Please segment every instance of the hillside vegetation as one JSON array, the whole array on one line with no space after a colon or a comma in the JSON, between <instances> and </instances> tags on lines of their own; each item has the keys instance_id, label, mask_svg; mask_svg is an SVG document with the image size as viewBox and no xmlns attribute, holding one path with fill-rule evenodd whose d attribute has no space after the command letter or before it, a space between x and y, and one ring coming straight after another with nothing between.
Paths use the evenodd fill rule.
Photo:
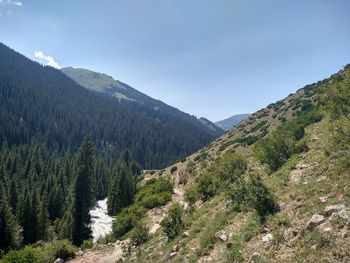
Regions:
<instances>
[{"instance_id":1,"label":"hillside vegetation","mask_svg":"<svg viewBox=\"0 0 350 263\"><path fill-rule=\"evenodd\" d=\"M123 236L124 260L129 262L350 262L349 238L350 224L349 166L350 92L350 65L343 70L327 79L305 87L281 101L276 102L257 112L208 146L196 153L166 169L144 174L144 178L140 185L156 178L166 178L173 186L172 201L163 206L144 210L139 220L146 228L131 228L134 233L140 231L145 238L141 243L129 242L130 233Z\"/></svg>"}]
</instances>

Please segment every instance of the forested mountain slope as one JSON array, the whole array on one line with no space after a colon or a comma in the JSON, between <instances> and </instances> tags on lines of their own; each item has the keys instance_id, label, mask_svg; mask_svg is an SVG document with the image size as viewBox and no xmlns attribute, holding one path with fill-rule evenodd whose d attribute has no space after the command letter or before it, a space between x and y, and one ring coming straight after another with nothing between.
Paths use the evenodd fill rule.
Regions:
<instances>
[{"instance_id":1,"label":"forested mountain slope","mask_svg":"<svg viewBox=\"0 0 350 263\"><path fill-rule=\"evenodd\" d=\"M61 68L61 71L81 85L89 89L107 94L119 100L130 101L130 108L135 102L135 110L142 110L143 106L147 112L153 112L152 117L157 118L159 113L161 115L163 114L171 116L190 123L198 129L201 129L208 133L212 134L213 136L218 137L223 134L224 131L219 128L213 129L202 123L194 116L192 116L166 104L159 100L154 99L122 82L113 79L112 77L102 73L98 73L87 69L75 68L71 67Z\"/></svg>"},{"instance_id":2,"label":"forested mountain slope","mask_svg":"<svg viewBox=\"0 0 350 263\"><path fill-rule=\"evenodd\" d=\"M212 141L215 137L212 131L208 129L193 117L184 113L172 114L126 100L116 100L108 95L94 92L87 90L76 83L60 71L50 67L44 67L26 58L0 43L0 118L1 122L0 131L0 144L6 142L9 147L34 142L41 144L51 152L56 151L63 153L76 151L85 135L90 134L98 153L113 161L127 148L131 154L143 168L159 168L191 153Z\"/></svg>"},{"instance_id":3,"label":"forested mountain slope","mask_svg":"<svg viewBox=\"0 0 350 263\"><path fill-rule=\"evenodd\" d=\"M253 114L247 119L205 148L183 160L163 170L149 172L143 175L144 179L139 185L139 191L158 192L147 189L165 179L172 183L172 200L164 205L145 198L136 198L133 205L119 214L114 226L114 237L125 239L121 242L124 252L124 260L129 262L350 262L349 242L350 221L349 170L350 142L349 138L350 124L350 66L346 66L343 70L322 81L309 85ZM137 214L138 222L133 221L129 233L125 235L120 232L128 217ZM167 200L160 196L167 196L159 191L159 200ZM139 214L135 213L143 207L147 210Z\"/></svg>"}]
</instances>

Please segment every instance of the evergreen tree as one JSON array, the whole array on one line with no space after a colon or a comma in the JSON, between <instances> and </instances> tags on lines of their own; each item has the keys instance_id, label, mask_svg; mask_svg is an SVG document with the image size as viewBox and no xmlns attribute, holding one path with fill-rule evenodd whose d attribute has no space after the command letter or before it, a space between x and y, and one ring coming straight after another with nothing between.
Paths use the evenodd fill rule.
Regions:
<instances>
[{"instance_id":1,"label":"evergreen tree","mask_svg":"<svg viewBox=\"0 0 350 263\"><path fill-rule=\"evenodd\" d=\"M75 245L79 245L82 244L83 240L89 239L91 236L91 231L89 225L91 222L91 218L89 212L94 200L93 196L92 187L93 161L93 153L91 139L87 136L79 149L74 164L74 178L73 189L72 196L73 194L72 213L73 222L72 231L72 240Z\"/></svg>"},{"instance_id":2,"label":"evergreen tree","mask_svg":"<svg viewBox=\"0 0 350 263\"><path fill-rule=\"evenodd\" d=\"M9 199L10 205L13 211L15 212L16 210L18 199L17 187L14 179L12 179L10 188Z\"/></svg>"},{"instance_id":3,"label":"evergreen tree","mask_svg":"<svg viewBox=\"0 0 350 263\"><path fill-rule=\"evenodd\" d=\"M136 183L135 176L133 173L132 169L134 165L130 158L129 153L125 152L123 156L119 159L114 169L112 174L108 196L108 214L112 215L116 215L123 208L131 204L136 190Z\"/></svg>"},{"instance_id":4,"label":"evergreen tree","mask_svg":"<svg viewBox=\"0 0 350 263\"><path fill-rule=\"evenodd\" d=\"M20 227L17 223L13 214L12 213L11 208L6 200L3 198L0 202L0 252L2 251L6 251L10 249L17 249L21 246L22 242L22 231Z\"/></svg>"}]
</instances>

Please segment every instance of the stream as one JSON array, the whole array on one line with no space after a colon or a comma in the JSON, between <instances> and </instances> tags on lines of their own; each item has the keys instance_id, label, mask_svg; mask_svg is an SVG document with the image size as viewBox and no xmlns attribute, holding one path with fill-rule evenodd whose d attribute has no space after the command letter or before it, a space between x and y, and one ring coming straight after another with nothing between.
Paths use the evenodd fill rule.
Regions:
<instances>
[{"instance_id":1,"label":"stream","mask_svg":"<svg viewBox=\"0 0 350 263\"><path fill-rule=\"evenodd\" d=\"M107 213L107 198L105 198L105 199L97 201L94 207L90 210L91 220L91 227L93 239L95 243L99 237L102 237L112 232L112 225L114 218L114 217L109 216Z\"/></svg>"}]
</instances>

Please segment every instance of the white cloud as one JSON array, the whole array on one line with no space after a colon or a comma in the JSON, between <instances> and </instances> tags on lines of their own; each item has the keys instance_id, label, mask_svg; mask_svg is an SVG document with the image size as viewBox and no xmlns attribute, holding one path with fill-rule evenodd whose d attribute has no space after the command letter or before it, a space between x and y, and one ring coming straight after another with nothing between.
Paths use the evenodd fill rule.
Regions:
<instances>
[{"instance_id":1,"label":"white cloud","mask_svg":"<svg viewBox=\"0 0 350 263\"><path fill-rule=\"evenodd\" d=\"M16 0L0 0L0 4L6 4L4 5L8 4L11 5L15 5L21 7L23 6L23 2Z\"/></svg>"},{"instance_id":2,"label":"white cloud","mask_svg":"<svg viewBox=\"0 0 350 263\"><path fill-rule=\"evenodd\" d=\"M42 61L44 65L50 66L55 68L59 69L62 67L50 56L45 56L43 52L41 51L34 51L34 56L40 60L41 61Z\"/></svg>"}]
</instances>

